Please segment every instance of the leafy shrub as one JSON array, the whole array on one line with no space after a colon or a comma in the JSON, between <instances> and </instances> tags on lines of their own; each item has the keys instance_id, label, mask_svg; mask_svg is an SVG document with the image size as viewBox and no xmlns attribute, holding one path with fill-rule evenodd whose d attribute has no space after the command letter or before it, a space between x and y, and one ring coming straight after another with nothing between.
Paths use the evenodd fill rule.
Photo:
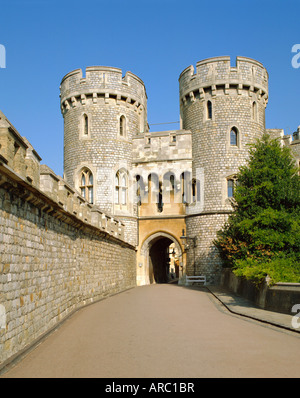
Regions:
<instances>
[{"instance_id":1,"label":"leafy shrub","mask_svg":"<svg viewBox=\"0 0 300 398\"><path fill-rule=\"evenodd\" d=\"M234 193L233 211L223 229L218 232L217 237L214 243L219 250L225 266L230 266L236 275L242 276L259 282L269 275L273 284L279 281L300 282L300 184L299 171L296 167L289 149L281 146L277 140L271 140L269 136L265 134L260 141L250 147L250 154L248 164L240 169L238 176L238 184Z\"/></svg>"}]
</instances>

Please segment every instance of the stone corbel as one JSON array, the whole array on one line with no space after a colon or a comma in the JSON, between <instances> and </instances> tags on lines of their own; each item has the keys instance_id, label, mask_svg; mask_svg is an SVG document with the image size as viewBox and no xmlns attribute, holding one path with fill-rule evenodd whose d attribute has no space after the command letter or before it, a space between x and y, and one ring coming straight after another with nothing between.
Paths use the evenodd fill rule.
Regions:
<instances>
[{"instance_id":1,"label":"stone corbel","mask_svg":"<svg viewBox=\"0 0 300 398\"><path fill-rule=\"evenodd\" d=\"M259 101L260 100L262 99L262 91L263 90L259 89L257 97Z\"/></svg>"},{"instance_id":2,"label":"stone corbel","mask_svg":"<svg viewBox=\"0 0 300 398\"><path fill-rule=\"evenodd\" d=\"M212 91L212 96L216 96L216 85L212 85L211 89Z\"/></svg>"},{"instance_id":3,"label":"stone corbel","mask_svg":"<svg viewBox=\"0 0 300 398\"><path fill-rule=\"evenodd\" d=\"M134 111L137 112L138 106L139 105L138 101L135 101L134 106Z\"/></svg>"},{"instance_id":4,"label":"stone corbel","mask_svg":"<svg viewBox=\"0 0 300 398\"><path fill-rule=\"evenodd\" d=\"M254 95L254 86L250 86L249 91L249 97L253 97Z\"/></svg>"},{"instance_id":5,"label":"stone corbel","mask_svg":"<svg viewBox=\"0 0 300 398\"><path fill-rule=\"evenodd\" d=\"M205 99L205 93L203 88L200 88L199 91L200 95L200 99L203 100Z\"/></svg>"},{"instance_id":6,"label":"stone corbel","mask_svg":"<svg viewBox=\"0 0 300 398\"><path fill-rule=\"evenodd\" d=\"M76 107L77 105L77 101L75 97L71 97L71 99L72 107Z\"/></svg>"}]
</instances>

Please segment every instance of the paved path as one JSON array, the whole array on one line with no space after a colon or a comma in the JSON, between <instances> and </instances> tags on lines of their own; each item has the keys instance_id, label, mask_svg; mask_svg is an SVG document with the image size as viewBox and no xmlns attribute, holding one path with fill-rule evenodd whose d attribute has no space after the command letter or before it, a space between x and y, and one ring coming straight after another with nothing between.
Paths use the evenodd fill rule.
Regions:
<instances>
[{"instance_id":1,"label":"paved path","mask_svg":"<svg viewBox=\"0 0 300 398\"><path fill-rule=\"evenodd\" d=\"M300 377L300 334L230 313L207 289L190 288L166 284L138 287L111 297L82 309L73 315L24 358L4 374L1 378L60 377L140 378L229 377Z\"/></svg>"}]
</instances>

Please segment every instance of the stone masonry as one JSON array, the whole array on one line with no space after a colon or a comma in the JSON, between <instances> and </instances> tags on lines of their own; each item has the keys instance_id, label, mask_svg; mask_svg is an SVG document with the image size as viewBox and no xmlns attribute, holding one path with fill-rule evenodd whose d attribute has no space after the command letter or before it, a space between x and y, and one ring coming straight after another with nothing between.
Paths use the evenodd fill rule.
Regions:
<instances>
[{"instance_id":1,"label":"stone masonry","mask_svg":"<svg viewBox=\"0 0 300 398\"><path fill-rule=\"evenodd\" d=\"M0 367L31 345L75 310L87 304L135 286L136 282L136 255L135 248L124 241L124 224L106 215L97 206L92 206L75 192L61 177L55 175L47 166L39 164L40 158L26 139L22 138L1 112L0 139L0 237L1 258L0 271Z\"/></svg>"},{"instance_id":2,"label":"stone masonry","mask_svg":"<svg viewBox=\"0 0 300 398\"><path fill-rule=\"evenodd\" d=\"M217 283L220 279L222 264L213 243L217 232L223 226L232 210L231 199L239 169L248 160L248 145L262 136L265 131L291 149L296 165L300 166L300 127L291 135L285 135L283 129L265 129L265 111L268 101L268 72L261 63L250 58L238 57L233 67L229 57L217 57L197 62L196 67L190 66L179 75L180 129L160 132L150 132L147 119L147 94L143 81L131 72L122 73L118 68L97 66L74 70L62 78L60 89L60 106L64 122L64 177L56 175L48 166L41 164L41 158L26 138L21 135L0 111L0 315L0 368L48 332L75 310L87 304L138 285L168 281L176 276L180 284L185 284L187 275L204 275L208 284Z\"/></svg>"},{"instance_id":3,"label":"stone masonry","mask_svg":"<svg viewBox=\"0 0 300 398\"><path fill-rule=\"evenodd\" d=\"M100 206L114 217L118 217L125 224L125 239L137 247L137 284L144 284L156 278L149 277L154 266L150 260L149 254L159 235L167 242L173 242L177 250L175 255L180 268L179 277L182 284L186 275L198 274L205 275L208 283L216 283L219 279L221 268L220 259L212 242L232 210L228 189L231 183L233 188L239 168L247 162L249 145L265 133L265 111L268 101L268 72L260 62L246 57L237 57L235 65L231 65L230 57L217 57L197 62L196 67L190 66L179 75L180 130L150 133L147 121L147 96L145 86L141 79L129 72L122 78L122 71L116 68L96 67L87 68L85 78L81 70L75 70L64 77L61 84L61 108L64 119L65 141L64 169L67 182L78 191L83 170L87 170L94 178L92 201ZM284 135L283 131L268 129L269 134L281 140L282 144L290 146L299 165L299 128L293 137ZM179 225L189 238L196 238L196 245L183 245L180 241ZM83 116L88 126L84 127Z\"/></svg>"}]
</instances>

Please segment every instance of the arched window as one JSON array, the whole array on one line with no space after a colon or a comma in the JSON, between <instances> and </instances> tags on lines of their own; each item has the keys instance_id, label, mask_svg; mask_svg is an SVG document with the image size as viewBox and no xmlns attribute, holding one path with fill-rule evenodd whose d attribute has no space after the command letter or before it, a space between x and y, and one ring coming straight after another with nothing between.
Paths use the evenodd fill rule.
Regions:
<instances>
[{"instance_id":1,"label":"arched window","mask_svg":"<svg viewBox=\"0 0 300 398\"><path fill-rule=\"evenodd\" d=\"M160 181L159 183L159 188L158 197L157 210L158 212L162 212L163 210L163 206L164 206L163 202L162 185Z\"/></svg>"},{"instance_id":2,"label":"arched window","mask_svg":"<svg viewBox=\"0 0 300 398\"><path fill-rule=\"evenodd\" d=\"M208 100L207 103L207 119L212 119L212 105L211 101Z\"/></svg>"},{"instance_id":3,"label":"arched window","mask_svg":"<svg viewBox=\"0 0 300 398\"><path fill-rule=\"evenodd\" d=\"M255 121L257 121L257 103L254 101L252 105L252 119Z\"/></svg>"},{"instance_id":4,"label":"arched window","mask_svg":"<svg viewBox=\"0 0 300 398\"><path fill-rule=\"evenodd\" d=\"M159 199L158 194L159 196L159 181L158 177L155 173L151 173L148 177L148 203L158 203Z\"/></svg>"},{"instance_id":5,"label":"arched window","mask_svg":"<svg viewBox=\"0 0 300 398\"><path fill-rule=\"evenodd\" d=\"M234 194L234 180L232 179L228 179L227 182L227 194L228 198L232 198Z\"/></svg>"},{"instance_id":6,"label":"arched window","mask_svg":"<svg viewBox=\"0 0 300 398\"><path fill-rule=\"evenodd\" d=\"M141 194L142 186L141 188L142 183L142 179L140 175L136 175L135 177L136 183L136 203L140 206L142 202L142 198Z\"/></svg>"},{"instance_id":7,"label":"arched window","mask_svg":"<svg viewBox=\"0 0 300 398\"><path fill-rule=\"evenodd\" d=\"M193 203L198 202L200 202L200 182L194 178L192 181L192 193Z\"/></svg>"},{"instance_id":8,"label":"arched window","mask_svg":"<svg viewBox=\"0 0 300 398\"><path fill-rule=\"evenodd\" d=\"M85 113L83 116L83 135L86 136L89 134L89 126L88 117Z\"/></svg>"},{"instance_id":9,"label":"arched window","mask_svg":"<svg viewBox=\"0 0 300 398\"><path fill-rule=\"evenodd\" d=\"M232 127L231 131L230 132L230 145L233 146L237 146L238 144L238 131L236 127Z\"/></svg>"},{"instance_id":10,"label":"arched window","mask_svg":"<svg viewBox=\"0 0 300 398\"><path fill-rule=\"evenodd\" d=\"M191 187L190 182L191 184L190 177L190 172L183 172L180 177L181 179L181 195L182 203L190 203L190 191Z\"/></svg>"},{"instance_id":11,"label":"arched window","mask_svg":"<svg viewBox=\"0 0 300 398\"><path fill-rule=\"evenodd\" d=\"M86 168L82 170L80 178L80 192L83 197L90 203L92 204L94 203L93 194L94 189L93 180L93 175L91 171Z\"/></svg>"},{"instance_id":12,"label":"arched window","mask_svg":"<svg viewBox=\"0 0 300 398\"><path fill-rule=\"evenodd\" d=\"M121 203L122 205L126 205L127 201L127 179L125 175L126 174L123 174L121 180Z\"/></svg>"},{"instance_id":13,"label":"arched window","mask_svg":"<svg viewBox=\"0 0 300 398\"><path fill-rule=\"evenodd\" d=\"M119 204L119 184L120 186L119 181L119 176L117 173L115 176L115 197L114 195L115 200L115 204Z\"/></svg>"},{"instance_id":14,"label":"arched window","mask_svg":"<svg viewBox=\"0 0 300 398\"><path fill-rule=\"evenodd\" d=\"M175 175L170 172L168 172L164 175L163 180L163 193L164 199L163 197L164 203L174 203L175 191Z\"/></svg>"},{"instance_id":15,"label":"arched window","mask_svg":"<svg viewBox=\"0 0 300 398\"><path fill-rule=\"evenodd\" d=\"M115 204L124 205L128 204L127 203L127 174L125 170L120 170L116 173L115 178Z\"/></svg>"},{"instance_id":16,"label":"arched window","mask_svg":"<svg viewBox=\"0 0 300 398\"><path fill-rule=\"evenodd\" d=\"M125 137L126 135L126 120L124 115L123 114L120 118L119 127L119 134L121 137Z\"/></svg>"}]
</instances>

